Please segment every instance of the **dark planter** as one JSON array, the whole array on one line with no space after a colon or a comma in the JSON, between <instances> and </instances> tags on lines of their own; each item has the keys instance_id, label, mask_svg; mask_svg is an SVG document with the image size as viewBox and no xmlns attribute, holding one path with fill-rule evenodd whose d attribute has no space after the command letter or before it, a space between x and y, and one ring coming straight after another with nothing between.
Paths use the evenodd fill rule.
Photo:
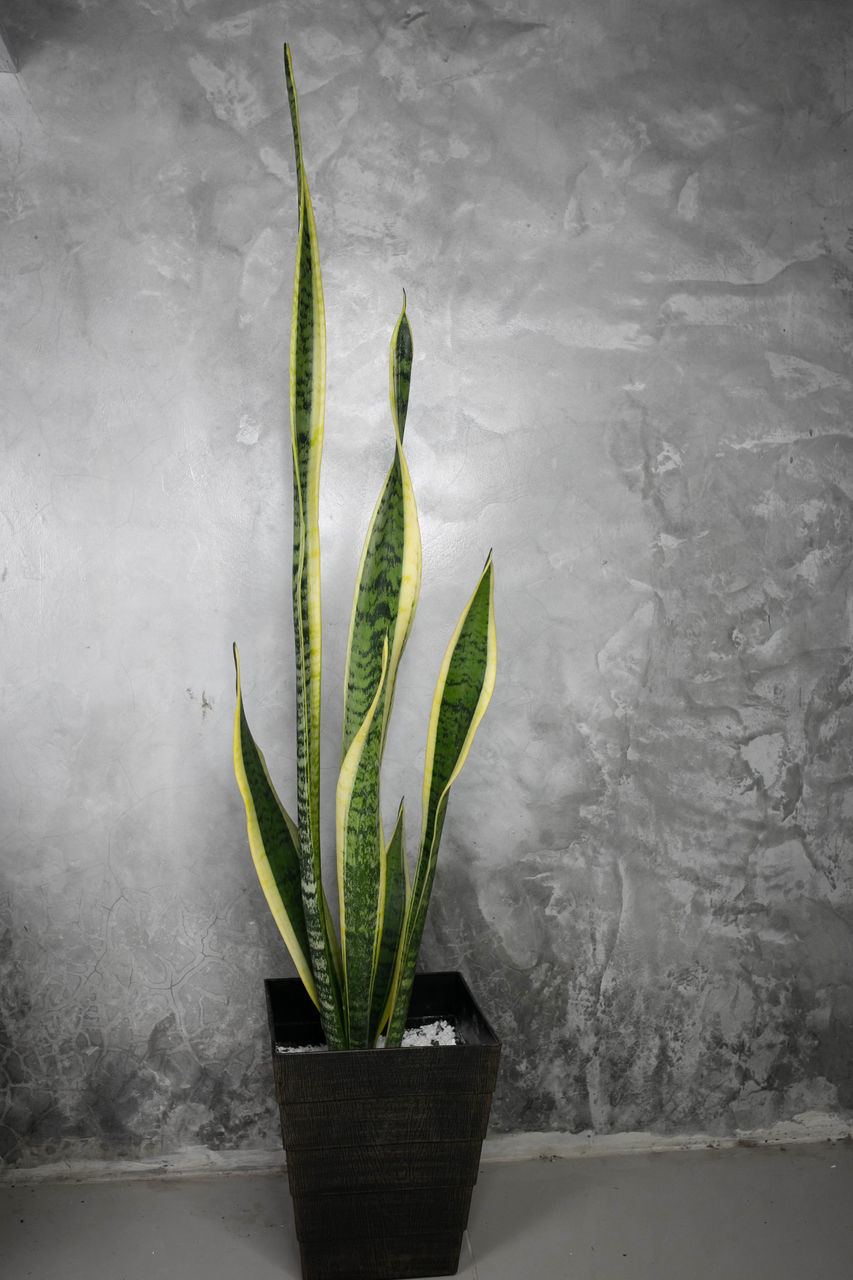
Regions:
<instances>
[{"instance_id":1,"label":"dark planter","mask_svg":"<svg viewBox=\"0 0 853 1280\"><path fill-rule=\"evenodd\" d=\"M458 1044L448 1047L296 1053L277 1053L275 1045L300 1046L323 1043L319 1017L299 979L265 981L276 1090L304 1280L388 1280L456 1274L498 1067L500 1045L458 972L416 975L408 1020L410 1027L444 1018L456 1028Z\"/></svg>"}]
</instances>

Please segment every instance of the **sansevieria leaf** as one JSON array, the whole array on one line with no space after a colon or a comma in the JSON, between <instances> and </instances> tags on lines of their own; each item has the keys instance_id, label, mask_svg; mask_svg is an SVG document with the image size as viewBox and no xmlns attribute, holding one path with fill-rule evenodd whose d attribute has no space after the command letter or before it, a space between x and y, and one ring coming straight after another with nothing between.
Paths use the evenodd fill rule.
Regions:
<instances>
[{"instance_id":1,"label":"sansevieria leaf","mask_svg":"<svg viewBox=\"0 0 853 1280\"><path fill-rule=\"evenodd\" d=\"M301 877L296 827L280 802L269 776L263 755L254 742L246 717L243 703L238 650L234 645L237 702L234 737L234 765L239 788L246 808L249 844L256 870L266 899L300 976L313 1000L317 1003L316 990L309 960L309 948L301 895Z\"/></svg>"},{"instance_id":2,"label":"sansevieria leaf","mask_svg":"<svg viewBox=\"0 0 853 1280\"><path fill-rule=\"evenodd\" d=\"M388 639L383 644L380 678L373 701L362 724L352 740L341 767L336 794L336 809L341 947L345 986L345 1006L350 1048L369 1048L373 980L381 941L384 886L383 844L379 803L379 775L382 727L380 712L388 669Z\"/></svg>"},{"instance_id":3,"label":"sansevieria leaf","mask_svg":"<svg viewBox=\"0 0 853 1280\"><path fill-rule=\"evenodd\" d=\"M405 845L405 805L401 801L392 835L385 850L381 940L374 978L370 1025L370 1043L374 1045L390 1014L390 1000L404 922L411 891Z\"/></svg>"},{"instance_id":4,"label":"sansevieria leaf","mask_svg":"<svg viewBox=\"0 0 853 1280\"><path fill-rule=\"evenodd\" d=\"M391 410L395 431L395 450L393 460L372 516L363 547L354 596L347 649L342 758L346 753L376 694L381 670L383 642L387 635L389 648L385 701L381 709L383 747L393 699L397 671L416 611L421 579L421 541L414 495L402 445L412 365L412 336L404 305L391 340L390 375Z\"/></svg>"},{"instance_id":5,"label":"sansevieria leaf","mask_svg":"<svg viewBox=\"0 0 853 1280\"><path fill-rule=\"evenodd\" d=\"M421 544L415 501L402 445L401 429L405 424L412 359L412 336L404 305L391 339L389 385L395 437L394 457L367 532L358 571L347 649L341 780L336 794L339 882L341 897L341 946L346 977L346 1014L351 1045L368 1045L375 1026L374 986L384 925L385 867L381 822L380 771L399 663L410 631L418 599L421 574ZM352 766L353 745L361 733L364 740L359 748L357 772ZM365 814L367 801L376 807L368 824ZM355 996L359 983L364 991Z\"/></svg>"},{"instance_id":6,"label":"sansevieria leaf","mask_svg":"<svg viewBox=\"0 0 853 1280\"><path fill-rule=\"evenodd\" d=\"M494 573L490 554L476 588L461 617L446 652L435 691L428 734L423 793L423 813L420 851L398 964L387 1043L400 1043L431 890L450 788L462 768L493 691L496 671L496 643L494 619Z\"/></svg>"},{"instance_id":7,"label":"sansevieria leaf","mask_svg":"<svg viewBox=\"0 0 853 1280\"><path fill-rule=\"evenodd\" d=\"M320 604L319 487L324 423L325 385L325 323L319 255L314 217L303 163L298 108L289 50L285 45L285 65L297 174L299 217L291 331L290 370L290 406L293 465L293 609L296 662L298 827L304 914L323 1028L330 1046L341 1047L347 1043L341 1012L341 995L333 962L328 912L323 899L320 840L321 615Z\"/></svg>"},{"instance_id":8,"label":"sansevieria leaf","mask_svg":"<svg viewBox=\"0 0 853 1280\"><path fill-rule=\"evenodd\" d=\"M403 440L410 390L413 359L413 341L411 328L406 313L406 295L404 290L403 297L403 307L392 338L389 377L392 415L399 439Z\"/></svg>"}]
</instances>

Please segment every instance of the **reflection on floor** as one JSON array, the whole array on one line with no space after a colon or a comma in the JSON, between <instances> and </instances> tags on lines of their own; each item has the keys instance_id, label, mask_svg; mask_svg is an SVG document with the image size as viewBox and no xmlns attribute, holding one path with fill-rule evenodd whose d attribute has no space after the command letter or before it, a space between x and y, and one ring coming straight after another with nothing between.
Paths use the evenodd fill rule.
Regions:
<instances>
[{"instance_id":1,"label":"reflection on floor","mask_svg":"<svg viewBox=\"0 0 853 1280\"><path fill-rule=\"evenodd\" d=\"M486 1163L481 1170L458 1274L464 1280L617 1280L851 1280L853 1267L853 1142L804 1145ZM184 1176L103 1182L5 1182L0 1188L0 1276L8 1280L299 1280L298 1252L293 1232L286 1175L266 1173L208 1177Z\"/></svg>"}]
</instances>

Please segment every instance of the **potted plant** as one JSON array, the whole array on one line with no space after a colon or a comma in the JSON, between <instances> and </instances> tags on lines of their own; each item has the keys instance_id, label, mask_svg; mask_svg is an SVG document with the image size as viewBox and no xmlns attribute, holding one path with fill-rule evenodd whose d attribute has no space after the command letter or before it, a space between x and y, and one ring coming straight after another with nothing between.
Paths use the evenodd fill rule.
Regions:
<instances>
[{"instance_id":1,"label":"potted plant","mask_svg":"<svg viewBox=\"0 0 853 1280\"><path fill-rule=\"evenodd\" d=\"M235 773L246 808L249 845L262 888L300 976L265 982L277 1093L305 1279L423 1276L455 1272L501 1049L459 974L416 975L416 965L451 785L459 774L494 687L496 663L491 554L444 654L429 720L420 839L413 882L406 857L404 804L386 840L380 808L380 772L400 660L412 625L420 587L421 549L416 507L403 448L413 351L405 300L391 340L390 393L395 452L363 545L352 610L345 673L342 759L335 799L339 934L323 888L319 825L321 620L320 615L319 482L324 420L325 324L316 230L303 161L298 109L289 48L284 46L285 72L294 140L299 214L290 351L290 408L293 478L293 613L296 655L297 821L292 820L279 800L246 719L236 644L237 701L234 742ZM419 1051L400 1047L406 1024L438 1018L455 1025L458 1044ZM287 1053L287 1047L324 1043L327 1053Z\"/></svg>"}]
</instances>

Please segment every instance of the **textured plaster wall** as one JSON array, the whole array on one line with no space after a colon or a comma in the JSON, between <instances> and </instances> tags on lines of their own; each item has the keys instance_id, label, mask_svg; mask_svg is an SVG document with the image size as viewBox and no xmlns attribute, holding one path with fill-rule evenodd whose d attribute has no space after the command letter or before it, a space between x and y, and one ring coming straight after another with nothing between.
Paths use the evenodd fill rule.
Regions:
<instances>
[{"instance_id":1,"label":"textured plaster wall","mask_svg":"<svg viewBox=\"0 0 853 1280\"><path fill-rule=\"evenodd\" d=\"M853 32L847 3L770 0L433 0L420 6L381 0L30 0L5 7L21 76L0 76L2 291L0 542L0 1145L11 1162L275 1145L260 977L291 971L254 879L230 759L233 638L240 642L252 721L286 800L293 798L285 380L296 199L279 48L292 42L325 272L330 354L324 505L327 797L333 789L342 653L360 539L389 456L385 351L405 285L418 356L407 440L426 549L423 599L400 688L386 793L391 812L405 787L415 822L429 698L443 647L490 545L497 565L500 674L494 701L451 803L425 961L465 971L503 1037L506 1063L493 1114L496 1128L730 1133L808 1112L853 1110L853 651L851 647L853 184Z\"/></svg>"}]
</instances>

